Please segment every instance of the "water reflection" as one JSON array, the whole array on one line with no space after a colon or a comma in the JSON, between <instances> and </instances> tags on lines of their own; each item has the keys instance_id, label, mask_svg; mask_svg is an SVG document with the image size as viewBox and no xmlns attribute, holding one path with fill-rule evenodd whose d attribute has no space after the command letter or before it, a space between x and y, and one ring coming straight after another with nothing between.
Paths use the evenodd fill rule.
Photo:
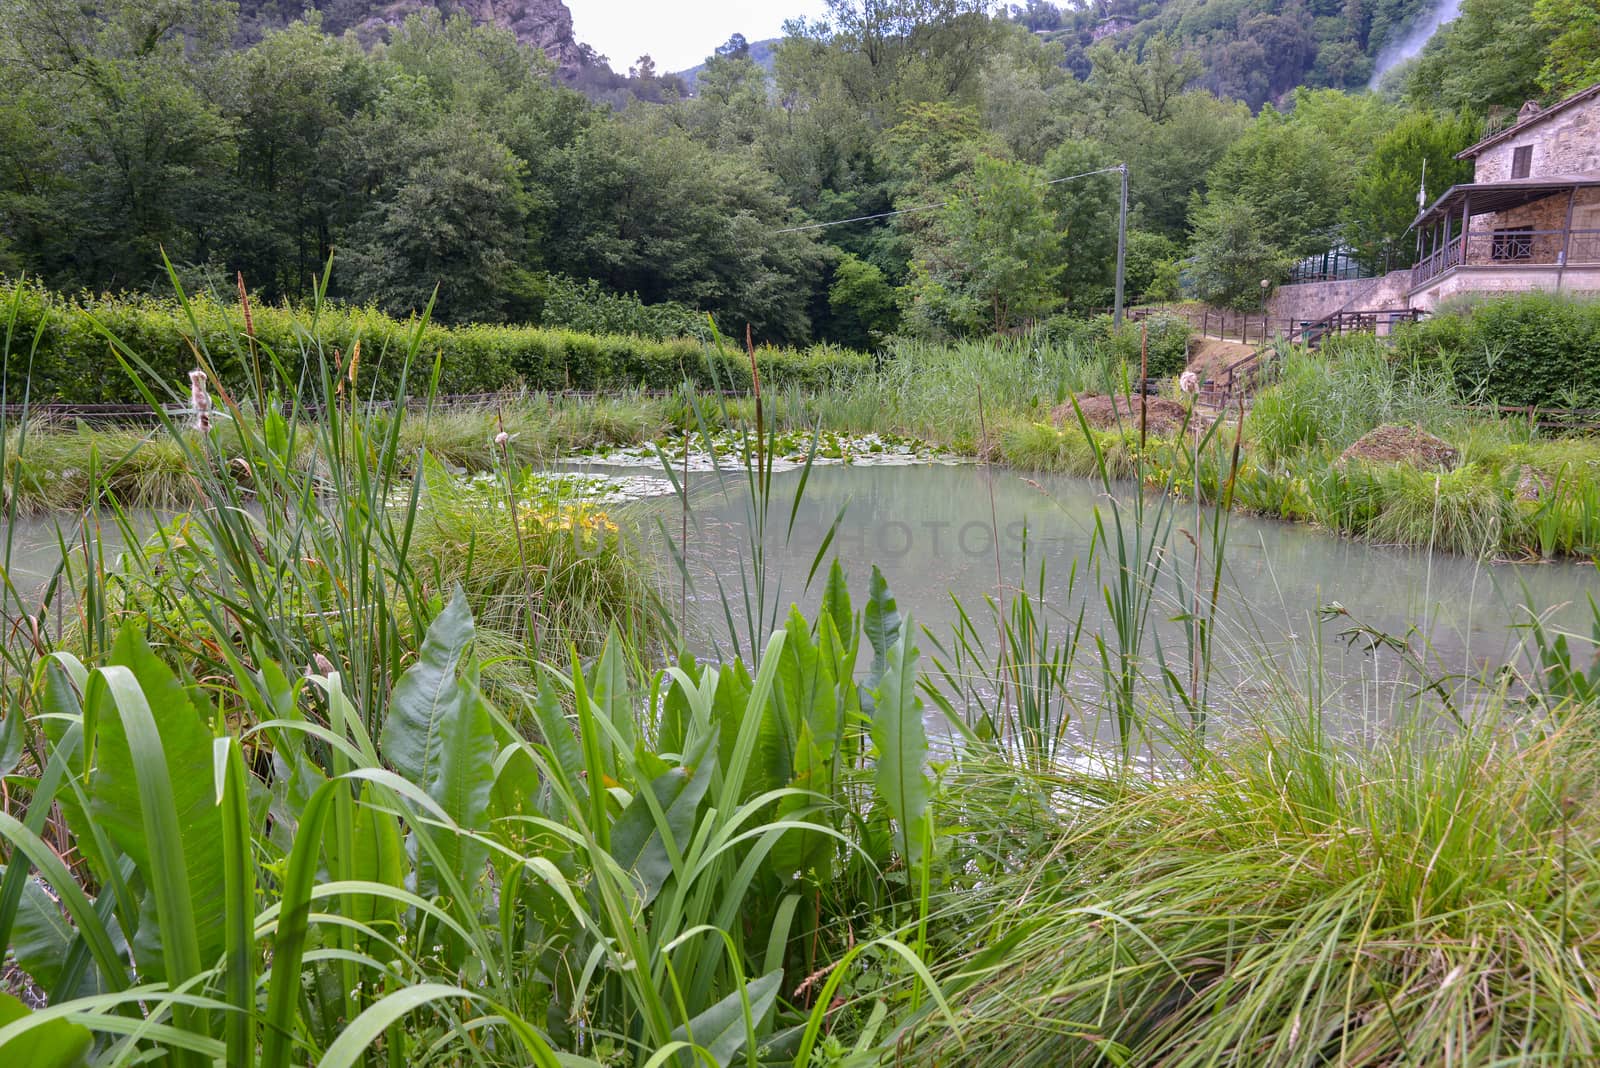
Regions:
<instances>
[{"instance_id":1,"label":"water reflection","mask_svg":"<svg viewBox=\"0 0 1600 1068\"><path fill-rule=\"evenodd\" d=\"M1589 633L1586 595L1600 592L1596 569L1583 564L1512 565L1353 541L1306 526L1235 516L1230 524L1223 582L1218 597L1217 668L1223 704L1251 706L1282 679L1313 680L1347 713L1389 718L1415 689L1419 677L1402 656L1346 637L1357 625L1404 638L1435 676L1480 676L1515 657L1528 604L1536 605L1557 626ZM805 591L806 574L826 532L844 507L831 548L845 562L858 598L873 563L881 567L902 608L936 633L945 634L959 619L955 600L981 612L984 598L1036 583L1044 565L1047 609L1064 621L1083 611L1086 631L1106 630L1111 622L1100 590L1110 571L1091 554L1096 506L1110 522L1109 499L1086 479L1038 477L974 466L928 466L904 468L841 467L813 469L789 538L789 505L799 474L776 475L767 550L780 610L795 600L808 610L818 602L820 579ZM742 476L719 484L707 475L695 489L689 562L698 590L699 621L709 634L725 628L715 582L742 573L747 555L748 503ZM1163 650L1185 663L1179 587L1172 568L1193 575L1193 506L1175 504L1153 619ZM1097 663L1085 652L1078 673L1086 687L1100 686ZM1323 608L1337 603L1347 613L1323 617Z\"/></svg>"}]
</instances>

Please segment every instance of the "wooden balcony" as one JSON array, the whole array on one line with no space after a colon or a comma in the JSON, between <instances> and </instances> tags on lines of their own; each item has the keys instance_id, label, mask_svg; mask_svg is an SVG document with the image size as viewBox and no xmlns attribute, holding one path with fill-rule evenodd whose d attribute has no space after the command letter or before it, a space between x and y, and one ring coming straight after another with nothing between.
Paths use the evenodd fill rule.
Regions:
<instances>
[{"instance_id":1,"label":"wooden balcony","mask_svg":"<svg viewBox=\"0 0 1600 1068\"><path fill-rule=\"evenodd\" d=\"M1600 264L1600 230L1541 230L1507 228L1490 231L1468 229L1466 235L1456 235L1412 268L1411 287L1415 289L1444 273L1458 267L1562 267L1575 264Z\"/></svg>"}]
</instances>

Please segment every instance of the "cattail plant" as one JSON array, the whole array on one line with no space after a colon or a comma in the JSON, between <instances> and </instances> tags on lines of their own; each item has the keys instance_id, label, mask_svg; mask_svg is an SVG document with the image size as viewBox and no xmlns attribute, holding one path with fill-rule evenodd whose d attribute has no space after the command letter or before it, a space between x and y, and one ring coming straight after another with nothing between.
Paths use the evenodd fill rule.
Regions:
<instances>
[{"instance_id":1,"label":"cattail plant","mask_svg":"<svg viewBox=\"0 0 1600 1068\"><path fill-rule=\"evenodd\" d=\"M195 419L194 428L202 433L208 433L211 428L211 398L206 387L207 381L206 372L197 368L189 373L190 385L190 408Z\"/></svg>"}]
</instances>

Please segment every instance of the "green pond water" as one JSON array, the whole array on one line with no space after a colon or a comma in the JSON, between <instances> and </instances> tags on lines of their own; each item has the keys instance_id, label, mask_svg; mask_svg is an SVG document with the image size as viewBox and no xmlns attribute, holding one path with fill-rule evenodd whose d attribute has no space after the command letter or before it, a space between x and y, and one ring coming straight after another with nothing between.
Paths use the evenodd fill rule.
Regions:
<instances>
[{"instance_id":1,"label":"green pond water","mask_svg":"<svg viewBox=\"0 0 1600 1068\"><path fill-rule=\"evenodd\" d=\"M1600 598L1600 574L1590 563L1511 564L1349 540L1306 526L1234 516L1229 525L1215 645L1212 697L1219 710L1265 710L1286 686L1315 691L1351 730L1405 716L1420 680L1417 664L1471 702L1469 680L1517 659L1531 605L1552 625L1588 638L1592 624L1587 597ZM1010 598L1022 584L1042 596L1043 612L1058 636L1082 619L1084 637L1070 671L1071 687L1086 706L1095 704L1104 682L1091 635L1113 631L1101 588L1115 576L1108 560L1091 552L1096 507L1110 523L1110 499L1090 480L1028 475L974 464L916 463L819 466L811 470L790 532L791 504L803 473L791 470L775 475L766 549L769 580L766 616L781 619L792 602L809 612L818 604L826 563L808 589L807 572L828 529L842 513L830 549L846 566L859 609L873 564L882 568L902 612L931 633L920 642L925 658L938 653L934 639L948 644L963 606L992 650L995 628L985 598ZM691 473L687 625L702 651L730 649L723 597L734 607L735 631L748 634L745 582L749 569L750 504L743 474ZM1141 664L1152 677L1159 676L1158 642L1173 672L1188 677L1181 597L1174 570L1193 576L1193 506L1177 501ZM10 581L21 592L37 588L59 559L56 516L22 521L11 533ZM665 600L678 613L679 584L667 543L681 540L677 499L662 497L611 509L640 511L644 536L663 563ZM1410 653L1347 640L1355 622L1402 639ZM586 471L624 475L630 498L651 496L651 472L589 465ZM120 545L109 529L102 547L108 561ZM1349 614L1329 619L1320 610L1336 602ZM663 478L653 492L671 493Z\"/></svg>"},{"instance_id":2,"label":"green pond water","mask_svg":"<svg viewBox=\"0 0 1600 1068\"><path fill-rule=\"evenodd\" d=\"M1454 689L1517 658L1532 604L1549 624L1588 637L1592 628L1587 596L1600 597L1600 573L1590 563L1512 564L1350 540L1304 525L1234 516L1229 521L1211 694L1221 708L1262 709L1285 685L1315 691L1353 727L1403 716L1420 681L1416 663ZM1110 501L1100 485L1079 478L1036 476L970 465L825 466L811 470L790 536L790 508L800 473L776 474L766 550L778 607L817 605L824 569L806 590L807 572L828 528L844 509L829 552L844 561L859 608L873 564L882 568L899 605L932 634L920 645L933 654L932 638L948 641L963 605L993 649L994 627L985 597L1012 597L1020 584L1036 592L1044 566L1043 599L1053 632L1062 633L1082 614L1085 639L1074 662L1073 682L1091 703L1103 680L1091 634L1113 629L1101 589L1116 572L1092 556L1095 508L1111 523ZM728 631L717 581L735 608L735 628L748 632L740 575L749 556L750 503L742 474L725 478L699 473L691 478L689 622L710 642ZM1175 568L1192 578L1195 552L1184 533L1195 527L1193 503L1177 502L1151 616L1154 636L1142 649L1147 671L1157 674L1156 639L1180 677L1189 672ZM1413 655L1347 639L1356 622L1405 640ZM674 506L662 508L654 540L682 540ZM1321 608L1337 603L1349 614L1324 619Z\"/></svg>"}]
</instances>

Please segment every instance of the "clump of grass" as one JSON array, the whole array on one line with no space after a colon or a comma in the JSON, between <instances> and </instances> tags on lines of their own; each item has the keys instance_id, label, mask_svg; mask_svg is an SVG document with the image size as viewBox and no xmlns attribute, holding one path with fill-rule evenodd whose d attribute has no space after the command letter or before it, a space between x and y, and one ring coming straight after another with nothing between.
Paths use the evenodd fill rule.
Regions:
<instances>
[{"instance_id":1,"label":"clump of grass","mask_svg":"<svg viewBox=\"0 0 1600 1068\"><path fill-rule=\"evenodd\" d=\"M1447 472L1428 472L1401 463L1373 471L1381 504L1365 533L1378 541L1433 546L1443 550L1479 556L1492 553L1513 538L1520 524L1510 493L1497 476L1469 463Z\"/></svg>"},{"instance_id":2,"label":"clump of grass","mask_svg":"<svg viewBox=\"0 0 1600 1068\"><path fill-rule=\"evenodd\" d=\"M508 491L500 486L468 486L431 462L425 473L425 490L416 512L412 545L415 569L427 591L439 596L460 585L482 629L512 638L523 661L563 662L572 644L585 656L596 654L613 628L625 634L635 648L652 648L664 634L665 622L656 602L649 564L627 543L618 525L605 511L577 500L563 499L557 490L530 485L523 475Z\"/></svg>"},{"instance_id":3,"label":"clump of grass","mask_svg":"<svg viewBox=\"0 0 1600 1068\"><path fill-rule=\"evenodd\" d=\"M1119 794L1082 809L1046 856L974 897L970 915L995 914L971 938L985 947L947 969L946 989L958 984L958 1030L936 1032L919 1053L942 1064L1075 1065L1253 1065L1450 1063L1575 1063L1600 1054L1600 1018L1590 1010L1595 966L1589 935L1599 924L1600 763L1586 734L1570 729L1530 741L1516 728L1495 725L1442 740L1422 729L1368 753L1333 749L1309 730L1272 731L1155 782L1123 781Z\"/></svg>"},{"instance_id":4,"label":"clump of grass","mask_svg":"<svg viewBox=\"0 0 1600 1068\"><path fill-rule=\"evenodd\" d=\"M1092 443L1080 426L1072 424L1059 428L1040 422L1008 425L1000 433L1000 454L1007 464L1026 470L1068 474L1086 478L1098 477L1100 462L1104 463L1107 475L1115 479L1133 478L1140 472L1138 431L1132 427L1121 430L1090 430ZM1145 444L1148 455L1170 450L1171 442L1150 437Z\"/></svg>"}]
</instances>

